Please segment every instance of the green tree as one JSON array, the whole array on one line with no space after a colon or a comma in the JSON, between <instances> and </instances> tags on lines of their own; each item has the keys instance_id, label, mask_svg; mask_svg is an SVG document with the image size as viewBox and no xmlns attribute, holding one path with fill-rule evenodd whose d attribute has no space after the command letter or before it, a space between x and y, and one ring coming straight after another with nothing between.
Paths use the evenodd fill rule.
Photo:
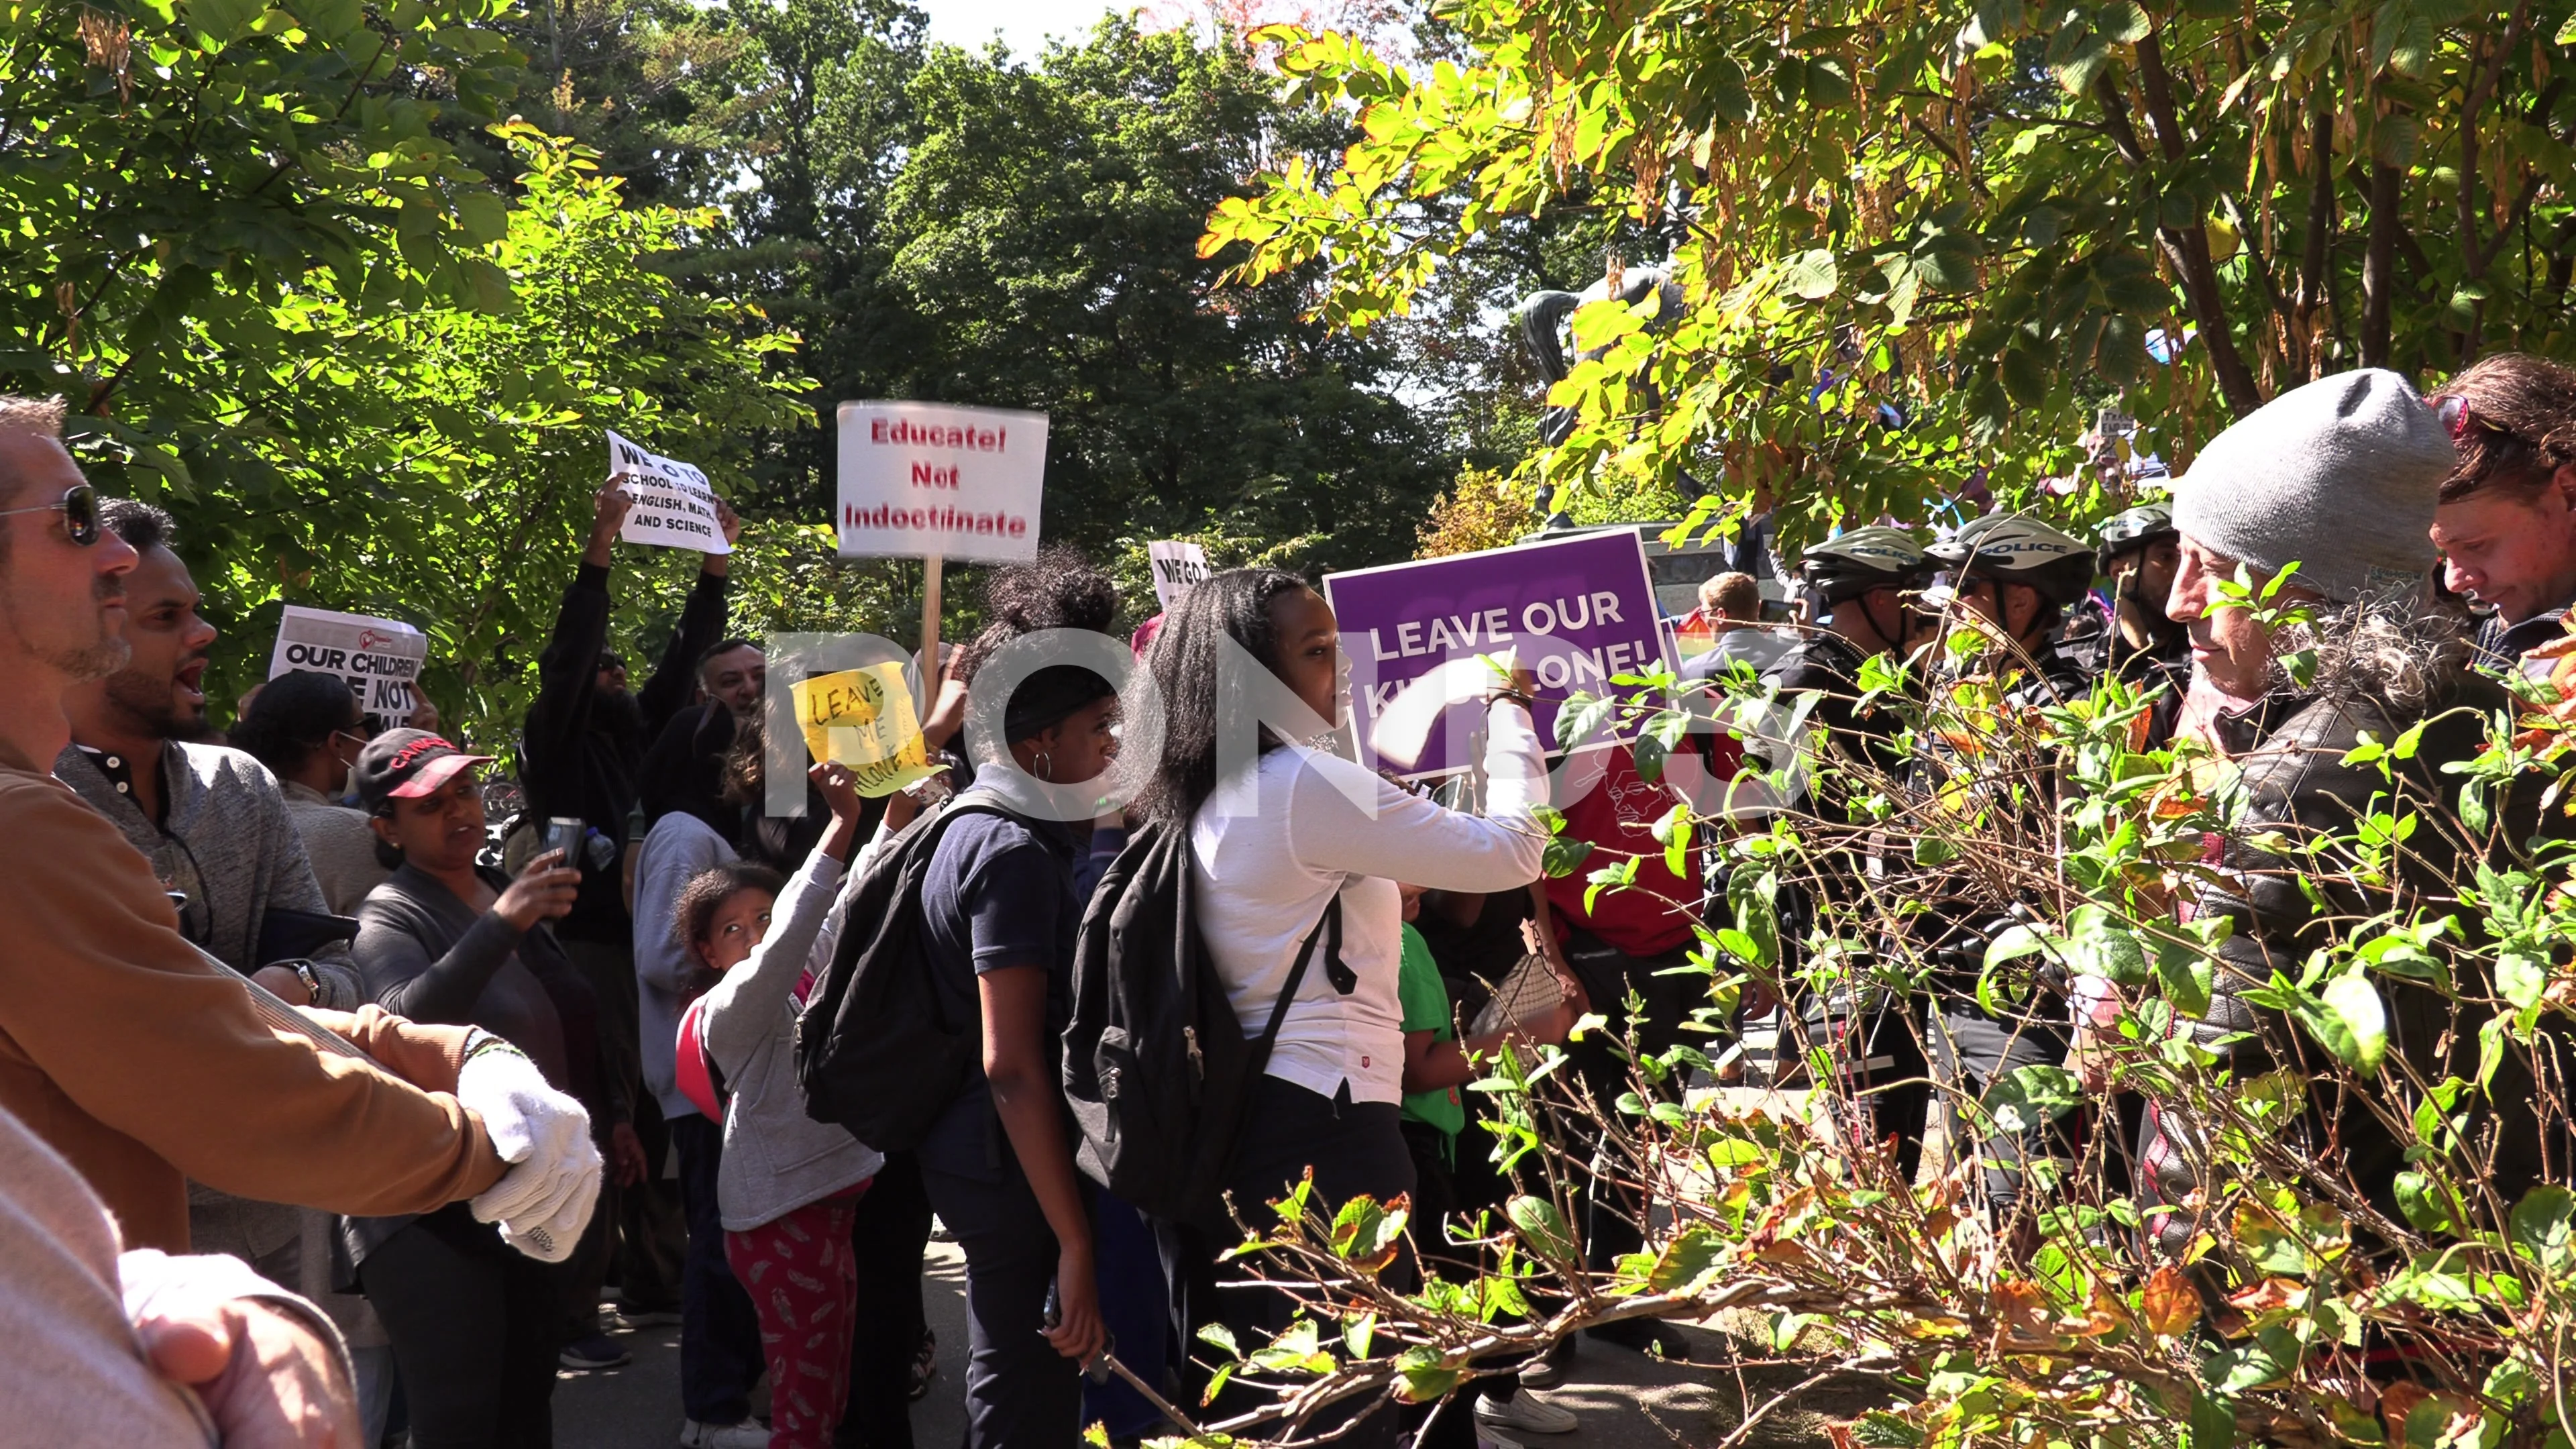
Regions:
<instances>
[{"instance_id":1,"label":"green tree","mask_svg":"<svg viewBox=\"0 0 2576 1449\"><path fill-rule=\"evenodd\" d=\"M1579 344L1603 350L1554 390L1582 424L1536 465L1551 483L1585 477L1615 458L1724 478L1735 497L1775 483L1791 535L1885 512L1914 517L1982 465L2008 501L2074 461L2072 443L2095 407L2119 398L2173 459L2282 387L2355 364L2444 373L2489 347L2566 351L2576 218L2564 186L2576 100L2562 75L2571 9L2563 0L2502 10L2429 0L2025 4L2025 0L1829 0L1782 15L1757 7L1469 0L1445 12L1467 46L1463 62L1416 74L1334 35L1274 30L1294 92L1356 122L1363 138L1334 164L1290 156L1211 217L1209 238L1249 281L1326 272L1318 313L1357 330L1399 315L1483 236L1586 195L1624 196L1632 222L1665 229L1686 300L1678 318L1595 304L1573 320Z\"/></svg>"},{"instance_id":2,"label":"green tree","mask_svg":"<svg viewBox=\"0 0 2576 1449\"><path fill-rule=\"evenodd\" d=\"M281 434L268 403L286 392L309 396L338 387L339 371L271 317L288 292L322 285L374 313L427 305L505 306L509 285L482 249L503 236L508 203L436 133L441 126L497 120L493 102L518 82L514 57L489 25L499 0L403 0L376 11L356 0L301 0L275 7L239 0L99 0L99 4L12 4L0 52L0 187L13 222L0 234L0 301L12 346L0 359L8 387L70 397L81 452L124 473L260 506L278 483L274 468L237 440L258 435L289 451L308 440Z\"/></svg>"},{"instance_id":3,"label":"green tree","mask_svg":"<svg viewBox=\"0 0 2576 1449\"><path fill-rule=\"evenodd\" d=\"M1292 297L1218 289L1219 265L1195 254L1201 219L1264 157L1286 147L1323 148L1339 130L1284 114L1241 49L1110 21L1082 44L1055 47L1035 66L949 48L921 49L915 30L873 29L867 11L797 0L764 24L778 65L809 55L847 59L815 71L813 103L753 165L763 185L736 210L735 254L760 266L730 276L800 325L803 362L831 399L905 397L1046 410L1051 420L1044 534L1111 560L1122 540L1204 534L1271 544L1302 539L1301 568L1400 558L1422 511L1453 470L1444 440L1395 397L1388 348L1303 319ZM787 442L788 472L764 483L764 498L821 512L832 492L829 432ZM948 589L960 609L974 597L970 578ZM913 570L881 570L905 594Z\"/></svg>"},{"instance_id":4,"label":"green tree","mask_svg":"<svg viewBox=\"0 0 2576 1449\"><path fill-rule=\"evenodd\" d=\"M499 745L534 692L532 663L572 569L591 494L606 476L605 428L706 468L721 484L737 480L752 437L809 415L794 383L772 379L765 364L794 345L743 307L694 295L648 265L711 216L624 204L616 179L599 177L588 152L516 122L499 130L522 175L503 237L478 256L507 281L507 304L494 309L430 306L377 313L323 288L286 292L267 316L270 327L334 375L330 390L284 390L265 401L272 427L234 441L277 482L262 507L245 509L234 494L166 487L159 495L181 517L186 554L233 613L218 658L219 679L239 689L263 672L277 604L300 601L413 619L432 636L429 688L453 722ZM620 641L630 646L674 615L698 556L678 550L628 550L622 562ZM751 534L745 592L755 600L802 586L760 575L802 567L792 541L767 524Z\"/></svg>"}]
</instances>

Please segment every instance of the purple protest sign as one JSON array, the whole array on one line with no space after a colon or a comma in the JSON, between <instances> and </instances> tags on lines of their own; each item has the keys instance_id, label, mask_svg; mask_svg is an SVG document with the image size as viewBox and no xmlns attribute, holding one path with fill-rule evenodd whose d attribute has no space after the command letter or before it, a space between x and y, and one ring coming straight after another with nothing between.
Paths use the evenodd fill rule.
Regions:
<instances>
[{"instance_id":1,"label":"purple protest sign","mask_svg":"<svg viewBox=\"0 0 2576 1449\"><path fill-rule=\"evenodd\" d=\"M1350 711L1366 764L1381 763L1372 745L1380 716L1403 688L1453 662L1515 650L1541 685L1535 720L1541 737L1553 746L1556 709L1570 692L1609 694L1611 676L1639 673L1669 656L1640 540L1634 530L1625 528L1565 539L1325 576L1324 585L1352 668ZM1439 775L1468 767L1467 742L1478 723L1472 710L1451 708L1416 760L1384 762L1409 777Z\"/></svg>"}]
</instances>

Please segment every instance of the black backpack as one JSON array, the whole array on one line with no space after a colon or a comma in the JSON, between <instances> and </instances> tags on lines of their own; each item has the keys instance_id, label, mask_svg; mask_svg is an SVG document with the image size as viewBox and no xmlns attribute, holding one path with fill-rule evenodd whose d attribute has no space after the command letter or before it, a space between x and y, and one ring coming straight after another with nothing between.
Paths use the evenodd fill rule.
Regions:
<instances>
[{"instance_id":1,"label":"black backpack","mask_svg":"<svg viewBox=\"0 0 2576 1449\"><path fill-rule=\"evenodd\" d=\"M1308 935L1260 1037L1245 1036L1197 927L1187 826L1154 823L1142 826L1099 881L1081 923L1072 984L1072 1016L1063 1039L1063 1085L1079 1131L1076 1161L1085 1174L1146 1215L1223 1234L1232 1229L1221 1197L1254 1088L1263 1074L1286 1012L1322 939L1334 983L1347 993L1356 983L1341 959L1341 906L1338 892Z\"/></svg>"},{"instance_id":2,"label":"black backpack","mask_svg":"<svg viewBox=\"0 0 2576 1449\"><path fill-rule=\"evenodd\" d=\"M810 1118L844 1126L860 1141L883 1153L914 1149L964 1088L981 1054L981 1020L971 1009L962 1021L952 1019L920 941L923 883L939 842L950 824L968 814L1014 815L990 795L970 790L898 832L868 867L850 896L845 923L829 968L811 992L796 1031L796 1068Z\"/></svg>"}]
</instances>

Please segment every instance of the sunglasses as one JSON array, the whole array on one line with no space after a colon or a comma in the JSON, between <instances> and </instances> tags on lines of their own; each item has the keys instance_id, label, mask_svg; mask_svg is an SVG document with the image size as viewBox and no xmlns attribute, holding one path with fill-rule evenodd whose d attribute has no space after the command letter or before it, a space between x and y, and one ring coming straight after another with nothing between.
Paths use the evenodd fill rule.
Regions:
<instances>
[{"instance_id":1,"label":"sunglasses","mask_svg":"<svg viewBox=\"0 0 2576 1449\"><path fill-rule=\"evenodd\" d=\"M98 499L93 487L85 483L68 489L56 502L0 510L0 516L28 513L59 511L65 515L67 536L74 545L85 548L94 545L100 537L101 521Z\"/></svg>"},{"instance_id":2,"label":"sunglasses","mask_svg":"<svg viewBox=\"0 0 2576 1449\"><path fill-rule=\"evenodd\" d=\"M2452 395L2439 395L2429 400L2439 421L2455 444L2462 442L2471 427L2480 425L2481 420L2474 417L2465 399Z\"/></svg>"}]
</instances>

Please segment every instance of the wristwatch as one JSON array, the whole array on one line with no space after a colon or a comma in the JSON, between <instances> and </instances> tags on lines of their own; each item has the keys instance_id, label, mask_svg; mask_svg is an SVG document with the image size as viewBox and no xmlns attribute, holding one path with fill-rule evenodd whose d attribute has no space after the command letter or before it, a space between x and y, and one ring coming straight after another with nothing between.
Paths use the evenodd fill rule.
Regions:
<instances>
[{"instance_id":1,"label":"wristwatch","mask_svg":"<svg viewBox=\"0 0 2576 1449\"><path fill-rule=\"evenodd\" d=\"M296 958L283 963L293 971L308 992L308 1004L318 1004L324 993L322 980L310 960Z\"/></svg>"}]
</instances>

